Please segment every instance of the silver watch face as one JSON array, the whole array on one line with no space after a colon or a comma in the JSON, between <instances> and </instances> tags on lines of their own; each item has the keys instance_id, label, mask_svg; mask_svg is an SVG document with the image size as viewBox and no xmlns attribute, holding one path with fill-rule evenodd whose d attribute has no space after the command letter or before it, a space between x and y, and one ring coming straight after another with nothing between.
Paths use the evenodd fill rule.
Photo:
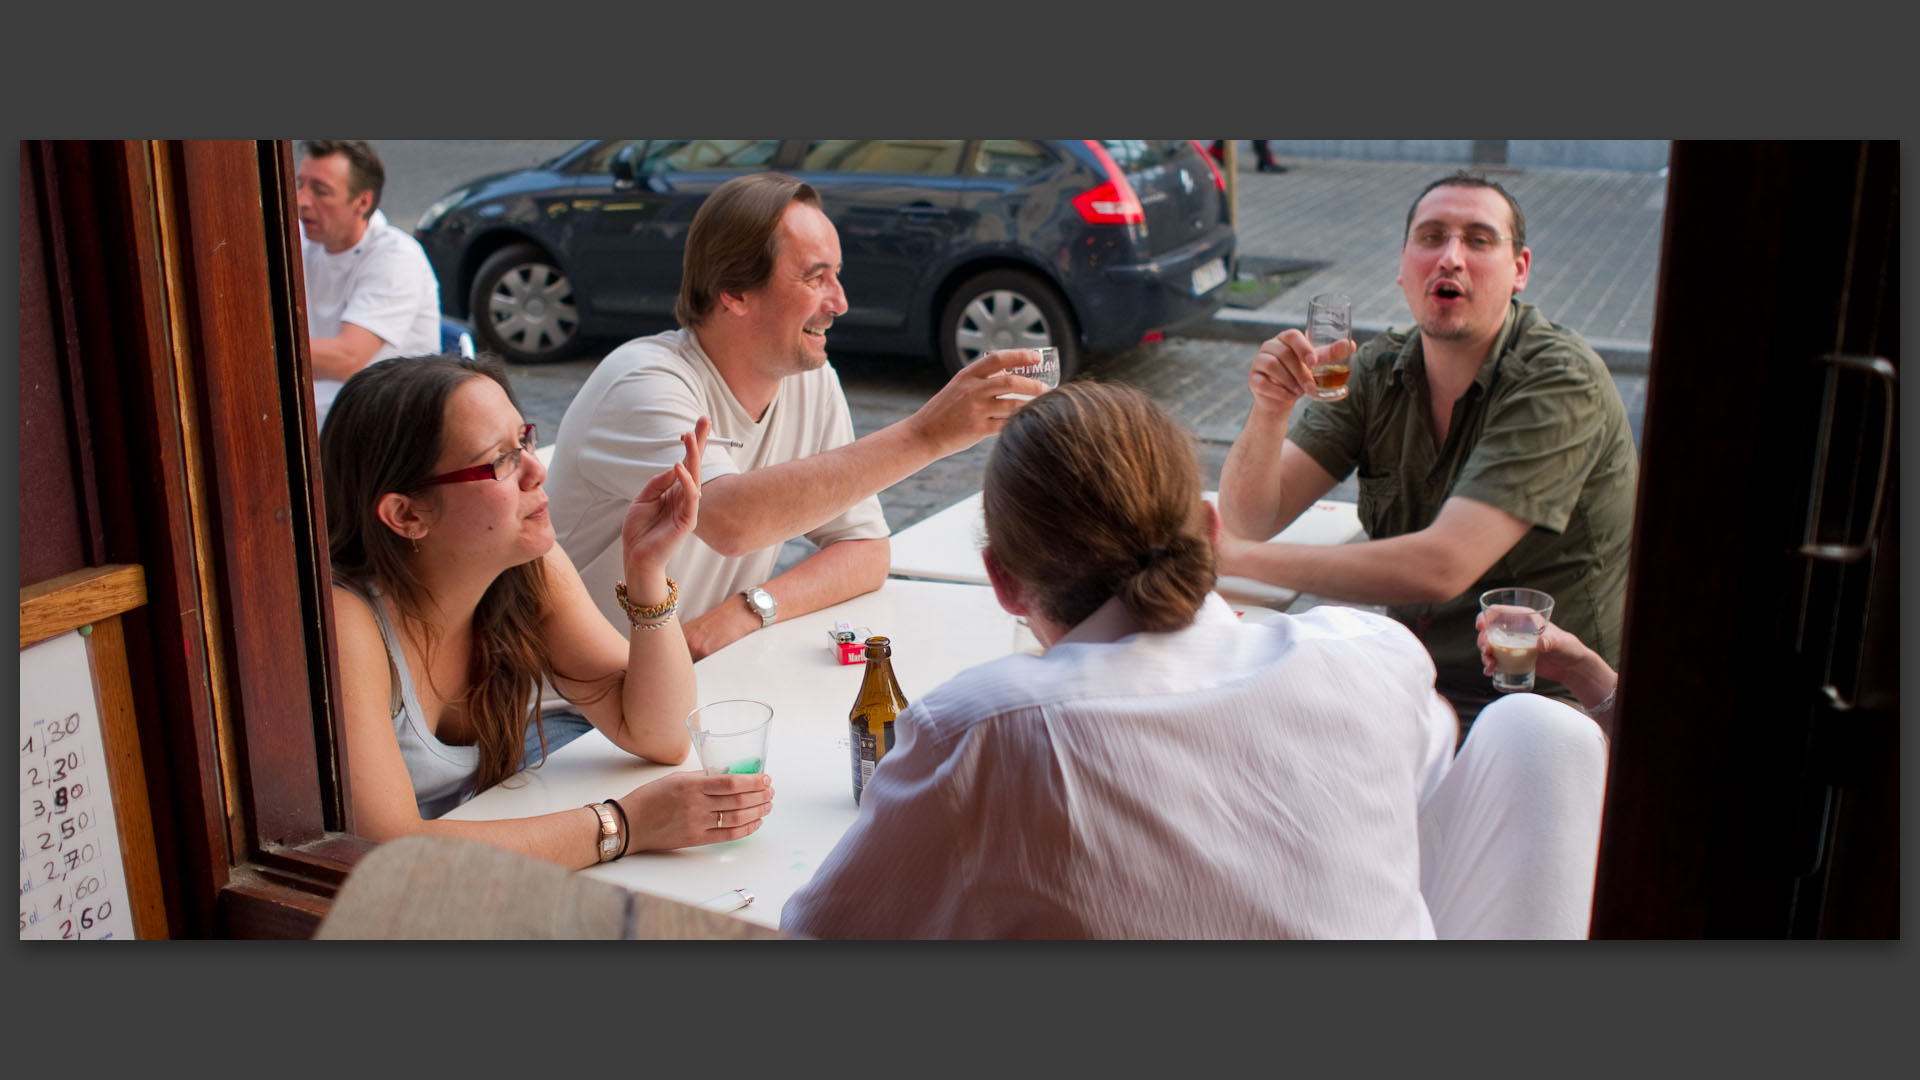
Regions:
<instances>
[{"instance_id":1,"label":"silver watch face","mask_svg":"<svg viewBox=\"0 0 1920 1080\"><path fill-rule=\"evenodd\" d=\"M763 619L771 617L775 611L775 603L770 593L762 588L755 588L747 591L746 595L751 606Z\"/></svg>"}]
</instances>

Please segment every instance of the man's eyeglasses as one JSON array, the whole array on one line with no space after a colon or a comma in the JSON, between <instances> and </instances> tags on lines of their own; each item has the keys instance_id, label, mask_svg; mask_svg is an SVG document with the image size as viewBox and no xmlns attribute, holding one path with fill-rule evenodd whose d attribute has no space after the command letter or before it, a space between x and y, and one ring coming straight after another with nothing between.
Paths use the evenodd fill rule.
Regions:
<instances>
[{"instance_id":1,"label":"man's eyeglasses","mask_svg":"<svg viewBox=\"0 0 1920 1080\"><path fill-rule=\"evenodd\" d=\"M1487 254L1493 252L1512 238L1487 229L1473 228L1458 233L1436 228L1417 228L1409 237L1410 244L1422 250L1435 251L1443 249L1453 237L1459 237L1467 250L1475 254Z\"/></svg>"},{"instance_id":2,"label":"man's eyeglasses","mask_svg":"<svg viewBox=\"0 0 1920 1080\"><path fill-rule=\"evenodd\" d=\"M535 452L537 444L536 425L528 422L521 429L518 447L501 455L490 463L470 467L431 477L421 482L422 486L486 480L504 480L518 473L523 454Z\"/></svg>"}]
</instances>

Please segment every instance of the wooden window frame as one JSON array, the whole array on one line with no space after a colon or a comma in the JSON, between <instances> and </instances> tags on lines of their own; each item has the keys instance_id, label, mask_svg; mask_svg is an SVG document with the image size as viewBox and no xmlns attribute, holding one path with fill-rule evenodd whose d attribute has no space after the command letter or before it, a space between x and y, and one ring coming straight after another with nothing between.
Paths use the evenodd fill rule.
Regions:
<instances>
[{"instance_id":1,"label":"wooden window frame","mask_svg":"<svg viewBox=\"0 0 1920 1080\"><path fill-rule=\"evenodd\" d=\"M127 648L171 935L193 937L310 937L347 872L373 844L353 835L333 701L337 700L326 555L290 143L243 141L28 142L23 157L36 172L60 268L52 287L73 315L64 348L76 362L71 407L93 434L87 477L98 489L106 562L136 564L146 571L149 603L127 617Z\"/></svg>"}]
</instances>

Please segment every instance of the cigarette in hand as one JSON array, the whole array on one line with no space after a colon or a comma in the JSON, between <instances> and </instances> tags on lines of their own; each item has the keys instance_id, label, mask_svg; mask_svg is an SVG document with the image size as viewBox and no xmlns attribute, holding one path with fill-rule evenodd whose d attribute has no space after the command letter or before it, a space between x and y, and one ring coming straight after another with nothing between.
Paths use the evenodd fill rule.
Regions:
<instances>
[{"instance_id":1,"label":"cigarette in hand","mask_svg":"<svg viewBox=\"0 0 1920 1080\"><path fill-rule=\"evenodd\" d=\"M743 442L728 437L716 435L709 435L707 442L711 444L715 444L735 448L740 448L744 446Z\"/></svg>"}]
</instances>

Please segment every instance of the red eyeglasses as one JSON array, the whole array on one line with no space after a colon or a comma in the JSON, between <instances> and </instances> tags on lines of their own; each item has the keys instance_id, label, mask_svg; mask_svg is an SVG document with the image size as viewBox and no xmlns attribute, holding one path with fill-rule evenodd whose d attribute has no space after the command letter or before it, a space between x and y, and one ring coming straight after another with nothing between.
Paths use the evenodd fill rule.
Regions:
<instances>
[{"instance_id":1,"label":"red eyeglasses","mask_svg":"<svg viewBox=\"0 0 1920 1080\"><path fill-rule=\"evenodd\" d=\"M524 453L534 453L537 445L536 424L526 423L521 430L518 448L503 454L490 463L470 467L434 476L422 481L420 486L487 480L504 480L517 474Z\"/></svg>"}]
</instances>

